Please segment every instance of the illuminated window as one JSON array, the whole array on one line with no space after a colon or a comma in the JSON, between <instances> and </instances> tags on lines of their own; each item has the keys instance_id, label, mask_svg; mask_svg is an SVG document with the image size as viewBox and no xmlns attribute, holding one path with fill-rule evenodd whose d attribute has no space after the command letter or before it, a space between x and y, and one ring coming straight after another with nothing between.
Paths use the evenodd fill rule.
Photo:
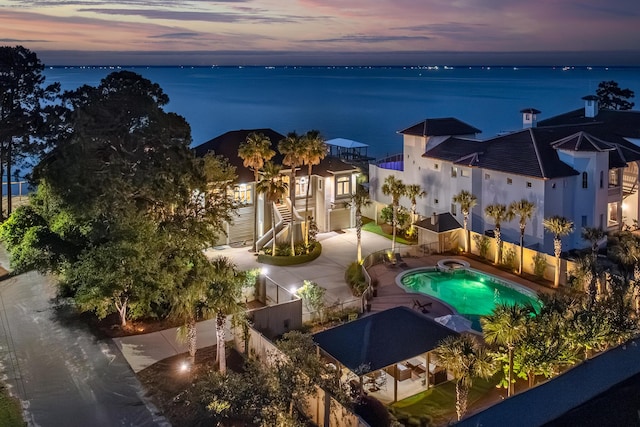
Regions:
<instances>
[{"instance_id":1,"label":"illuminated window","mask_svg":"<svg viewBox=\"0 0 640 427\"><path fill-rule=\"evenodd\" d=\"M454 203L452 203L451 206L451 214L455 216L457 215L457 205Z\"/></svg>"},{"instance_id":2,"label":"illuminated window","mask_svg":"<svg viewBox=\"0 0 640 427\"><path fill-rule=\"evenodd\" d=\"M439 169L439 165L438 163L434 163L434 169L437 170Z\"/></svg>"},{"instance_id":3,"label":"illuminated window","mask_svg":"<svg viewBox=\"0 0 640 427\"><path fill-rule=\"evenodd\" d=\"M457 167L451 167L451 177L457 177Z\"/></svg>"},{"instance_id":4,"label":"illuminated window","mask_svg":"<svg viewBox=\"0 0 640 427\"><path fill-rule=\"evenodd\" d=\"M296 178L296 188L295 186L296 194L295 192L296 197L305 196L306 194L308 181L306 177L299 177L301 178Z\"/></svg>"},{"instance_id":5,"label":"illuminated window","mask_svg":"<svg viewBox=\"0 0 640 427\"><path fill-rule=\"evenodd\" d=\"M512 181L513 182L511 178L507 178L507 183L508 185L512 185Z\"/></svg>"},{"instance_id":6,"label":"illuminated window","mask_svg":"<svg viewBox=\"0 0 640 427\"><path fill-rule=\"evenodd\" d=\"M341 196L350 195L351 193L351 180L350 176L342 176L336 178L336 196Z\"/></svg>"},{"instance_id":7,"label":"illuminated window","mask_svg":"<svg viewBox=\"0 0 640 427\"><path fill-rule=\"evenodd\" d=\"M461 169L460 171L460 175L463 177L469 177L469 171L465 169Z\"/></svg>"},{"instance_id":8,"label":"illuminated window","mask_svg":"<svg viewBox=\"0 0 640 427\"><path fill-rule=\"evenodd\" d=\"M609 182L608 186L611 187L617 187L620 185L619 176L619 171L618 169L614 169L609 171Z\"/></svg>"},{"instance_id":9,"label":"illuminated window","mask_svg":"<svg viewBox=\"0 0 640 427\"><path fill-rule=\"evenodd\" d=\"M609 226L613 226L618 225L619 221L618 210L618 204L617 202L613 202L608 204L608 216L607 225Z\"/></svg>"},{"instance_id":10,"label":"illuminated window","mask_svg":"<svg viewBox=\"0 0 640 427\"><path fill-rule=\"evenodd\" d=\"M233 196L234 200L244 204L252 204L252 186L244 184L241 184L234 187L233 192Z\"/></svg>"}]
</instances>

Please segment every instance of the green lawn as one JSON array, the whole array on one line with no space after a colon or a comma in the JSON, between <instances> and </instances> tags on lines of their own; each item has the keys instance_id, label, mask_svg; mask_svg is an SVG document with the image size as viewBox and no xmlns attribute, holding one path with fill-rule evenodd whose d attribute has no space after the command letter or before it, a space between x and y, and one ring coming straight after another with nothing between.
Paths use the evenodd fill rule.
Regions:
<instances>
[{"instance_id":1,"label":"green lawn","mask_svg":"<svg viewBox=\"0 0 640 427\"><path fill-rule=\"evenodd\" d=\"M379 225L372 221L363 225L362 230L374 233L387 238L390 240L392 239L392 235L384 233ZM396 242L402 244L411 245L417 243L414 241L410 241L398 236L396 238Z\"/></svg>"},{"instance_id":2,"label":"green lawn","mask_svg":"<svg viewBox=\"0 0 640 427\"><path fill-rule=\"evenodd\" d=\"M431 418L434 425L441 425L446 424L457 419L455 408L455 382L449 381L413 396L390 405L393 408L398 412L404 412L411 416L416 417L427 415ZM497 377L488 380L476 379L473 382L473 386L469 394L468 407L494 388L498 382Z\"/></svg>"},{"instance_id":3,"label":"green lawn","mask_svg":"<svg viewBox=\"0 0 640 427\"><path fill-rule=\"evenodd\" d=\"M11 397L5 387L0 384L0 427L23 427L27 424L23 421L21 407L19 401Z\"/></svg>"}]
</instances>

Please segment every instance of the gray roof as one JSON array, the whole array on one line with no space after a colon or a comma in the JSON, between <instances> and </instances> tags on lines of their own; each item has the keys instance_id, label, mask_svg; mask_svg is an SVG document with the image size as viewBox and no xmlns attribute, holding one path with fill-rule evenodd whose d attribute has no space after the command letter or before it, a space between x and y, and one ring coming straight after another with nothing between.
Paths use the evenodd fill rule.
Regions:
<instances>
[{"instance_id":1,"label":"gray roof","mask_svg":"<svg viewBox=\"0 0 640 427\"><path fill-rule=\"evenodd\" d=\"M445 213L441 213L436 215L437 219L435 224L432 223L432 216L417 222L414 224L418 227L439 233L445 232L457 229L461 227L460 223L453 216L449 211Z\"/></svg>"},{"instance_id":2,"label":"gray roof","mask_svg":"<svg viewBox=\"0 0 640 427\"><path fill-rule=\"evenodd\" d=\"M330 140L324 141L327 143L326 144L340 147L349 148L361 148L368 147L368 145L367 144L352 140L343 138L335 138Z\"/></svg>"},{"instance_id":3,"label":"gray roof","mask_svg":"<svg viewBox=\"0 0 640 427\"><path fill-rule=\"evenodd\" d=\"M453 136L458 135L467 135L479 133L482 131L456 118L449 117L447 118L440 118L426 119L399 132L402 134L417 136L445 136L449 135Z\"/></svg>"},{"instance_id":4,"label":"gray roof","mask_svg":"<svg viewBox=\"0 0 640 427\"><path fill-rule=\"evenodd\" d=\"M571 151L576 151L599 152L615 150L615 146L591 135L584 131L580 131L552 143L553 148Z\"/></svg>"},{"instance_id":5,"label":"gray roof","mask_svg":"<svg viewBox=\"0 0 640 427\"><path fill-rule=\"evenodd\" d=\"M353 321L315 334L313 338L320 348L347 368L354 372L364 373L375 371L430 351L437 347L445 337L458 335L457 333L420 313L405 307L397 307L391 309L365 316Z\"/></svg>"}]
</instances>

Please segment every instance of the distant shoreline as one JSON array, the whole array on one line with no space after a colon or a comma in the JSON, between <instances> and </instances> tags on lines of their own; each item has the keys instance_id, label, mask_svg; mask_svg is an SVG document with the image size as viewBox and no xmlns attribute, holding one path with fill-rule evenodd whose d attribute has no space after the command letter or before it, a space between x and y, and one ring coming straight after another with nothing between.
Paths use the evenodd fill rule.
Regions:
<instances>
[{"instance_id":1,"label":"distant shoreline","mask_svg":"<svg viewBox=\"0 0 640 427\"><path fill-rule=\"evenodd\" d=\"M204 69L219 68L226 69L247 68L270 69L295 69L299 68L306 69L411 69L432 70L436 71L440 70L457 69L512 69L516 70L521 69L563 69L563 68L587 70L628 69L639 69L640 65L596 65L592 66L564 64L548 65L458 65L451 66L443 64L429 65L209 65L173 65L169 64L165 65L68 65L60 64L58 65L46 65L46 68L57 69L119 69L123 68L130 69L141 68L145 69L152 68L172 68L176 69L189 68L200 68Z\"/></svg>"}]
</instances>

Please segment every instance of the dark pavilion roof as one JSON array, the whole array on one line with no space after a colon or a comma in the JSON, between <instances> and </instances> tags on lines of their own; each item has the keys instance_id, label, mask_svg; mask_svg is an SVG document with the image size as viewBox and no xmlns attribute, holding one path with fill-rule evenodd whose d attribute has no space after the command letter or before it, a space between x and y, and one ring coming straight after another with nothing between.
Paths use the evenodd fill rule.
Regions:
<instances>
[{"instance_id":1,"label":"dark pavilion roof","mask_svg":"<svg viewBox=\"0 0 640 427\"><path fill-rule=\"evenodd\" d=\"M417 227L440 233L449 231L461 228L460 224L453 216L449 211L445 213L441 213L436 215L437 219L434 225L432 219L434 218L431 216L415 223Z\"/></svg>"},{"instance_id":2,"label":"dark pavilion roof","mask_svg":"<svg viewBox=\"0 0 640 427\"><path fill-rule=\"evenodd\" d=\"M427 119L405 129L400 131L401 134L426 137L424 136L444 136L467 135L479 133L482 131L470 125L455 118L450 117L448 118L439 118Z\"/></svg>"},{"instance_id":3,"label":"dark pavilion roof","mask_svg":"<svg viewBox=\"0 0 640 427\"><path fill-rule=\"evenodd\" d=\"M212 152L228 159L231 165L235 166L239 182L254 182L254 173L248 168L244 167L243 161L238 155L238 149L241 144L246 141L247 136L253 132L262 133L270 139L272 147L276 154L272 160L277 163L281 163L282 157L277 151L277 146L280 140L284 139L285 136L271 129L260 129L236 130L227 132L197 146L193 149L196 156L203 156L208 153Z\"/></svg>"},{"instance_id":4,"label":"dark pavilion roof","mask_svg":"<svg viewBox=\"0 0 640 427\"><path fill-rule=\"evenodd\" d=\"M229 160L229 163L236 167L236 172L239 182L254 182L254 173L248 168L244 167L243 161L238 155L238 148L246 139L248 135L254 132L262 133L271 140L272 148L277 154L270 160L281 164L282 160L282 155L278 153L277 146L280 140L284 139L285 136L271 129L252 129L248 130L241 130L229 131L206 142L197 146L193 149L196 156L203 156L210 152L221 155ZM327 156L318 165L314 165L313 170L313 174L325 177L338 173L358 170L358 168L343 161L338 158ZM306 172L306 166L303 166L298 169Z\"/></svg>"},{"instance_id":5,"label":"dark pavilion roof","mask_svg":"<svg viewBox=\"0 0 640 427\"><path fill-rule=\"evenodd\" d=\"M424 315L406 307L398 307L365 316L354 321L314 334L313 339L321 349L353 372L365 373L378 370L432 350L446 337L458 334Z\"/></svg>"}]
</instances>

